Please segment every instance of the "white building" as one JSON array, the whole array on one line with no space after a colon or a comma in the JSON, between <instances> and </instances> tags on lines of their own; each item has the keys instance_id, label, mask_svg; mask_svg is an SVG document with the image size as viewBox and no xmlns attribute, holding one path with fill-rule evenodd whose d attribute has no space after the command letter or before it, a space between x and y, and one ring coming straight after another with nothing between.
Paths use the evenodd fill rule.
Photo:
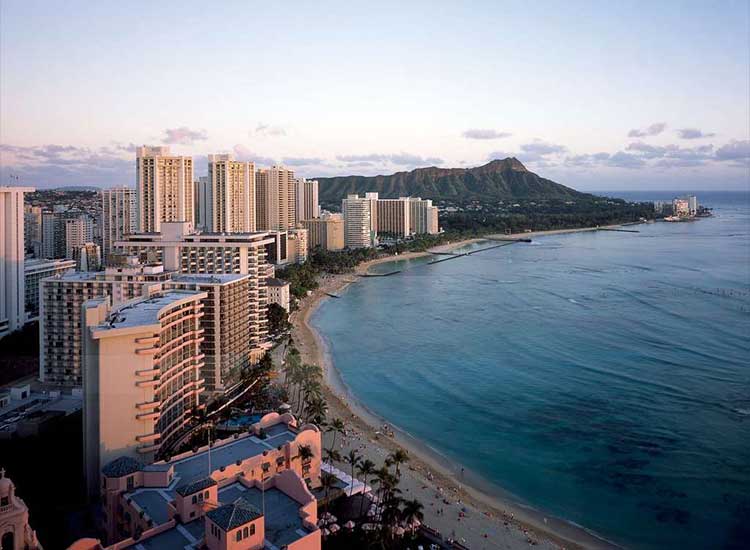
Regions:
<instances>
[{"instance_id":1,"label":"white building","mask_svg":"<svg viewBox=\"0 0 750 550\"><path fill-rule=\"evenodd\" d=\"M136 190L125 187L120 188L106 189L100 192L102 200L102 258L105 264L113 251L114 243L125 235L136 232L137 214L138 208Z\"/></svg>"},{"instance_id":2,"label":"white building","mask_svg":"<svg viewBox=\"0 0 750 550\"><path fill-rule=\"evenodd\" d=\"M377 246L377 211L378 193L366 193L364 198L357 195L348 195L342 202L342 211L344 219L344 245L348 248L359 248Z\"/></svg>"},{"instance_id":3,"label":"white building","mask_svg":"<svg viewBox=\"0 0 750 550\"><path fill-rule=\"evenodd\" d=\"M235 161L231 155L226 154L216 155L208 155L208 179L205 186L201 186L199 197L200 226L203 230L213 232L248 233L256 230L255 171L254 163Z\"/></svg>"},{"instance_id":4,"label":"white building","mask_svg":"<svg viewBox=\"0 0 750 550\"><path fill-rule=\"evenodd\" d=\"M29 187L0 187L0 337L19 329L24 325L26 317L25 310L24 234L24 193L35 191Z\"/></svg>"},{"instance_id":5,"label":"white building","mask_svg":"<svg viewBox=\"0 0 750 550\"><path fill-rule=\"evenodd\" d=\"M276 278L269 278L267 283L269 303L274 303L285 309L288 313L290 310L290 283Z\"/></svg>"},{"instance_id":6,"label":"white building","mask_svg":"<svg viewBox=\"0 0 750 550\"><path fill-rule=\"evenodd\" d=\"M298 225L304 220L317 218L320 216L319 195L319 182L316 180L307 180L304 178L299 178L295 180L296 182L296 222Z\"/></svg>"},{"instance_id":7,"label":"white building","mask_svg":"<svg viewBox=\"0 0 750 550\"><path fill-rule=\"evenodd\" d=\"M193 162L191 157L179 156L172 156L169 147L162 146L158 147L143 146L136 149L136 188L138 200L138 231L143 232L160 232L162 222L187 221L194 222Z\"/></svg>"},{"instance_id":8,"label":"white building","mask_svg":"<svg viewBox=\"0 0 750 550\"><path fill-rule=\"evenodd\" d=\"M25 297L27 322L32 321L37 319L39 314L39 297L40 281L45 278L63 274L76 269L76 261L71 259L32 259L24 261L25 281Z\"/></svg>"}]
</instances>

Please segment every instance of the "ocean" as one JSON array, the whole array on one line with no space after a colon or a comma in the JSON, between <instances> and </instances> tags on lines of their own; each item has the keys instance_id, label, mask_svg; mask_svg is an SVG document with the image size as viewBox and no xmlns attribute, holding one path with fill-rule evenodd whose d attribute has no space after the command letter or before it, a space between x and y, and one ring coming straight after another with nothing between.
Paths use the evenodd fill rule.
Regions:
<instances>
[{"instance_id":1,"label":"ocean","mask_svg":"<svg viewBox=\"0 0 750 550\"><path fill-rule=\"evenodd\" d=\"M639 233L597 232L547 236L428 266L425 258L374 266L379 270L405 269L399 275L364 279L348 288L340 299L326 300L312 318L348 388L365 406L457 463L539 511L579 524L607 539L630 548L747 548L750 540L750 196L746 193L696 193L701 203L714 208L715 217L688 223L657 223L635 226ZM672 199L673 193L609 193L633 200Z\"/></svg>"}]
</instances>

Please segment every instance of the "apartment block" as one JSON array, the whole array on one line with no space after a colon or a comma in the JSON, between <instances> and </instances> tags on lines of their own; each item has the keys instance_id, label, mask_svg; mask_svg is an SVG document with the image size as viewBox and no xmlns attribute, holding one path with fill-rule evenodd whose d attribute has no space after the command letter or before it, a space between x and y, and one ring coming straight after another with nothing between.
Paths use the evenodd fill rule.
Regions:
<instances>
[{"instance_id":1,"label":"apartment block","mask_svg":"<svg viewBox=\"0 0 750 550\"><path fill-rule=\"evenodd\" d=\"M93 242L87 242L79 246L74 247L72 257L76 262L77 269L80 271L99 271L102 267L102 262L101 247Z\"/></svg>"},{"instance_id":2,"label":"apartment block","mask_svg":"<svg viewBox=\"0 0 750 550\"><path fill-rule=\"evenodd\" d=\"M206 294L206 298L202 300L203 308L201 327L204 331L204 339L201 346L201 352L205 357L201 374L207 393L221 393L240 379L242 372L250 366L250 335L251 323L257 322L257 313L250 309L250 276L234 274L182 274L173 276L165 286L170 289L200 291Z\"/></svg>"},{"instance_id":3,"label":"apartment block","mask_svg":"<svg viewBox=\"0 0 750 550\"><path fill-rule=\"evenodd\" d=\"M76 266L76 261L71 259L31 259L24 262L26 321L32 321L38 319L39 313L40 285L40 281L45 278L60 275L75 270Z\"/></svg>"},{"instance_id":4,"label":"apartment block","mask_svg":"<svg viewBox=\"0 0 750 550\"><path fill-rule=\"evenodd\" d=\"M110 296L114 306L144 294L149 285L166 281L169 277L161 265L144 265L130 259L125 265L107 267L104 272L70 272L44 279L39 282L40 307L39 314L40 370L39 377L43 382L64 386L82 386L83 374L81 308L86 300Z\"/></svg>"},{"instance_id":5,"label":"apartment block","mask_svg":"<svg viewBox=\"0 0 750 550\"><path fill-rule=\"evenodd\" d=\"M82 305L84 365L84 464L90 495L99 491L99 473L105 464L123 456L151 463L161 450L175 441L197 411L204 381L200 377L204 357L199 348L204 336L200 323L206 294L201 292L171 290L135 299L113 307L110 296L88 301Z\"/></svg>"},{"instance_id":6,"label":"apartment block","mask_svg":"<svg viewBox=\"0 0 750 550\"><path fill-rule=\"evenodd\" d=\"M410 228L410 234L436 234L439 232L438 216L438 208L432 205L432 201L427 199L422 199L418 197L410 197L410 212L409 216Z\"/></svg>"},{"instance_id":7,"label":"apartment block","mask_svg":"<svg viewBox=\"0 0 750 550\"><path fill-rule=\"evenodd\" d=\"M297 186L293 171L280 166L274 166L270 168L256 170L256 225L258 230L284 230L295 227L297 219L296 210L296 196Z\"/></svg>"},{"instance_id":8,"label":"apartment block","mask_svg":"<svg viewBox=\"0 0 750 550\"><path fill-rule=\"evenodd\" d=\"M316 180L307 180L304 178L299 178L295 180L296 184L296 224L299 225L302 221L320 217L319 196L319 182Z\"/></svg>"},{"instance_id":9,"label":"apartment block","mask_svg":"<svg viewBox=\"0 0 750 550\"><path fill-rule=\"evenodd\" d=\"M408 197L403 197L396 199L377 199L377 217L376 228L378 235L387 235L399 238L408 237L411 233L410 215L411 211L410 201Z\"/></svg>"},{"instance_id":10,"label":"apartment block","mask_svg":"<svg viewBox=\"0 0 750 550\"><path fill-rule=\"evenodd\" d=\"M248 233L256 230L256 204L255 196L256 180L254 163L235 161L231 155L208 155L208 177L206 185L202 187L199 193L200 201L199 209L200 215L200 226L203 230L211 232Z\"/></svg>"},{"instance_id":11,"label":"apartment block","mask_svg":"<svg viewBox=\"0 0 750 550\"><path fill-rule=\"evenodd\" d=\"M138 209L138 231L143 232L160 232L162 222L185 221L194 222L193 162L191 157L171 155L169 147L161 146L157 147L143 146L136 149L136 186Z\"/></svg>"},{"instance_id":12,"label":"apartment block","mask_svg":"<svg viewBox=\"0 0 750 550\"><path fill-rule=\"evenodd\" d=\"M342 215L326 213L322 217L311 219L306 219L302 221L302 225L308 232L308 249L312 250L318 247L324 250L331 251L340 250L344 248L344 220Z\"/></svg>"},{"instance_id":13,"label":"apartment block","mask_svg":"<svg viewBox=\"0 0 750 550\"><path fill-rule=\"evenodd\" d=\"M287 232L287 261L290 263L302 263L307 260L308 252L308 233L306 229L302 228L290 229Z\"/></svg>"},{"instance_id":14,"label":"apartment block","mask_svg":"<svg viewBox=\"0 0 750 550\"><path fill-rule=\"evenodd\" d=\"M35 250L39 253L42 240L42 208L38 206L24 205L24 239L26 252L31 252Z\"/></svg>"},{"instance_id":15,"label":"apartment block","mask_svg":"<svg viewBox=\"0 0 750 550\"><path fill-rule=\"evenodd\" d=\"M35 189L27 187L0 187L0 337L23 327L26 318L25 311L24 228L24 193Z\"/></svg>"},{"instance_id":16,"label":"apartment block","mask_svg":"<svg viewBox=\"0 0 750 550\"><path fill-rule=\"evenodd\" d=\"M114 243L123 237L136 231L138 213L137 194L135 189L123 187L102 190L100 193L102 201L102 261L107 264L110 256L114 251Z\"/></svg>"},{"instance_id":17,"label":"apartment block","mask_svg":"<svg viewBox=\"0 0 750 550\"><path fill-rule=\"evenodd\" d=\"M342 202L342 210L344 221L344 245L348 248L359 248L377 246L377 211L378 193L366 193L364 198L357 195L348 195Z\"/></svg>"}]
</instances>

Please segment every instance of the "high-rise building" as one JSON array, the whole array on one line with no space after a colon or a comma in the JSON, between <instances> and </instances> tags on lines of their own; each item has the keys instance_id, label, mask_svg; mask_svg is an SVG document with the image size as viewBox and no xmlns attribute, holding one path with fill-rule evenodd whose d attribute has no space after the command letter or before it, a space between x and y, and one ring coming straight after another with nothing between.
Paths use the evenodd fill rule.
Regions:
<instances>
[{"instance_id":1,"label":"high-rise building","mask_svg":"<svg viewBox=\"0 0 750 550\"><path fill-rule=\"evenodd\" d=\"M23 327L25 320L24 224L24 192L33 192L33 188L25 187L0 187L0 337Z\"/></svg>"},{"instance_id":2,"label":"high-rise building","mask_svg":"<svg viewBox=\"0 0 750 550\"><path fill-rule=\"evenodd\" d=\"M296 222L298 225L304 220L316 218L320 217L319 196L319 184L317 180L307 180L304 178L299 178L295 180L296 182Z\"/></svg>"},{"instance_id":3,"label":"high-rise building","mask_svg":"<svg viewBox=\"0 0 750 550\"><path fill-rule=\"evenodd\" d=\"M679 198L675 198L672 203L673 205L673 211L674 215L681 217L685 217L690 215L689 203L688 199Z\"/></svg>"},{"instance_id":4,"label":"high-rise building","mask_svg":"<svg viewBox=\"0 0 750 550\"><path fill-rule=\"evenodd\" d=\"M42 257L49 259L60 258L73 258L73 249L87 242L94 242L94 219L90 214L77 210L57 209L53 212L42 212Z\"/></svg>"},{"instance_id":5,"label":"high-rise building","mask_svg":"<svg viewBox=\"0 0 750 550\"><path fill-rule=\"evenodd\" d=\"M182 274L174 275L165 286L172 289L199 291L205 293L207 297L202 300L203 308L201 327L204 331L204 339L201 345L201 354L205 356L201 374L207 392L218 393L226 389L228 385L239 381L242 373L250 364L250 324L249 320L250 276L234 274Z\"/></svg>"},{"instance_id":6,"label":"high-rise building","mask_svg":"<svg viewBox=\"0 0 750 550\"><path fill-rule=\"evenodd\" d=\"M100 194L102 201L102 259L105 264L109 262L109 257L114 251L114 243L124 236L136 231L137 214L138 210L136 190L125 187L101 190Z\"/></svg>"},{"instance_id":7,"label":"high-rise building","mask_svg":"<svg viewBox=\"0 0 750 550\"><path fill-rule=\"evenodd\" d=\"M194 222L193 162L191 157L171 155L169 147L162 146L158 147L143 146L136 149L136 174L138 205L138 231L143 232L160 232L162 222L185 221Z\"/></svg>"},{"instance_id":8,"label":"high-rise building","mask_svg":"<svg viewBox=\"0 0 750 550\"><path fill-rule=\"evenodd\" d=\"M377 199L377 215L376 230L379 235L388 235L399 238L403 238L411 235L410 214L411 210L409 197L403 197L396 199Z\"/></svg>"},{"instance_id":9,"label":"high-rise building","mask_svg":"<svg viewBox=\"0 0 750 550\"><path fill-rule=\"evenodd\" d=\"M103 272L71 272L41 280L39 284L40 306L39 318L40 366L40 379L46 383L64 386L82 386L82 348L81 307L86 300L110 296L114 306L145 293L149 285L167 280L169 276L160 265L143 265L130 258L127 264L109 267Z\"/></svg>"},{"instance_id":10,"label":"high-rise building","mask_svg":"<svg viewBox=\"0 0 750 550\"><path fill-rule=\"evenodd\" d=\"M203 230L213 232L244 233L252 232L256 230L255 181L255 163L235 161L231 155L208 155L208 180L205 190L199 193L201 201L199 208L202 217L201 222Z\"/></svg>"},{"instance_id":11,"label":"high-rise building","mask_svg":"<svg viewBox=\"0 0 750 550\"><path fill-rule=\"evenodd\" d=\"M287 232L287 262L298 264L305 262L307 260L308 252L308 233L306 229L302 228L290 229Z\"/></svg>"},{"instance_id":12,"label":"high-rise building","mask_svg":"<svg viewBox=\"0 0 750 550\"><path fill-rule=\"evenodd\" d=\"M698 201L696 196L692 195L687 195L688 207L688 211L690 216L696 216L698 209Z\"/></svg>"},{"instance_id":13,"label":"high-rise building","mask_svg":"<svg viewBox=\"0 0 750 550\"><path fill-rule=\"evenodd\" d=\"M348 248L356 248L371 247L377 245L377 211L378 193L366 193L364 198L357 195L348 195L342 202L342 211L344 219L344 245Z\"/></svg>"},{"instance_id":14,"label":"high-rise building","mask_svg":"<svg viewBox=\"0 0 750 550\"><path fill-rule=\"evenodd\" d=\"M101 247L93 242L88 242L74 248L72 259L76 260L77 269L80 271L97 271L101 270L102 266Z\"/></svg>"},{"instance_id":15,"label":"high-rise building","mask_svg":"<svg viewBox=\"0 0 750 550\"><path fill-rule=\"evenodd\" d=\"M45 278L63 274L72 271L76 269L76 261L71 259L32 259L25 261L24 265L25 275L25 290L26 318L27 322L38 319L39 313L40 281Z\"/></svg>"},{"instance_id":16,"label":"high-rise building","mask_svg":"<svg viewBox=\"0 0 750 550\"><path fill-rule=\"evenodd\" d=\"M83 216L64 220L65 236L65 258L76 259L76 250L91 240L91 235L87 230L87 224Z\"/></svg>"},{"instance_id":17,"label":"high-rise building","mask_svg":"<svg viewBox=\"0 0 750 550\"><path fill-rule=\"evenodd\" d=\"M39 252L42 240L42 208L38 206L25 205L24 210L24 239L26 252L31 252L36 250L35 255Z\"/></svg>"},{"instance_id":18,"label":"high-rise building","mask_svg":"<svg viewBox=\"0 0 750 550\"><path fill-rule=\"evenodd\" d=\"M296 183L293 171L280 166L274 166L270 168L256 170L256 225L258 230L284 230L296 227Z\"/></svg>"},{"instance_id":19,"label":"high-rise building","mask_svg":"<svg viewBox=\"0 0 750 550\"><path fill-rule=\"evenodd\" d=\"M201 176L194 183L194 226L199 230L206 231L205 206L209 200L208 192L209 184L209 180L207 176Z\"/></svg>"},{"instance_id":20,"label":"high-rise building","mask_svg":"<svg viewBox=\"0 0 750 550\"><path fill-rule=\"evenodd\" d=\"M133 234L118 242L116 246L128 254L163 262L165 270L188 274L204 273L213 274L237 274L250 275L250 299L248 307L251 319L250 341L252 349L260 349L267 336L266 319L267 300L266 285L267 274L266 267L266 247L278 242L273 236L266 232L228 234L216 233L198 233L193 230L192 223L163 223L162 233Z\"/></svg>"},{"instance_id":21,"label":"high-rise building","mask_svg":"<svg viewBox=\"0 0 750 550\"><path fill-rule=\"evenodd\" d=\"M336 214L325 213L320 218L308 219L302 221L302 225L308 232L308 249L312 250L318 247L324 250L331 251L340 250L344 248L344 220L342 215Z\"/></svg>"},{"instance_id":22,"label":"high-rise building","mask_svg":"<svg viewBox=\"0 0 750 550\"><path fill-rule=\"evenodd\" d=\"M432 201L427 199L422 199L418 197L410 197L410 213L409 217L411 234L436 234L439 232L438 221L438 208L432 205Z\"/></svg>"},{"instance_id":23,"label":"high-rise building","mask_svg":"<svg viewBox=\"0 0 750 550\"><path fill-rule=\"evenodd\" d=\"M84 363L84 464L89 490L94 493L99 490L99 473L105 464L121 456L152 462L161 448L174 442L197 411L204 382L200 376L204 358L200 350L203 334L200 323L206 293L171 290L132 300L113 308L109 297L86 301L82 308Z\"/></svg>"}]
</instances>

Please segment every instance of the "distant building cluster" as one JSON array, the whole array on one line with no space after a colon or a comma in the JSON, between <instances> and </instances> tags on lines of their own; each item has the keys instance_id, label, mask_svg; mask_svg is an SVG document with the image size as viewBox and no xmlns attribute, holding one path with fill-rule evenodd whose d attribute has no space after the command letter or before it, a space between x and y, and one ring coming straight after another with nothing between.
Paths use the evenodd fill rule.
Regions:
<instances>
[{"instance_id":1,"label":"distant building cluster","mask_svg":"<svg viewBox=\"0 0 750 550\"><path fill-rule=\"evenodd\" d=\"M677 197L670 201L654 201L654 209L656 214L662 216L665 221L685 221L698 217L710 215L710 209L705 208L700 205L696 196L692 195L688 195L684 197Z\"/></svg>"}]
</instances>

